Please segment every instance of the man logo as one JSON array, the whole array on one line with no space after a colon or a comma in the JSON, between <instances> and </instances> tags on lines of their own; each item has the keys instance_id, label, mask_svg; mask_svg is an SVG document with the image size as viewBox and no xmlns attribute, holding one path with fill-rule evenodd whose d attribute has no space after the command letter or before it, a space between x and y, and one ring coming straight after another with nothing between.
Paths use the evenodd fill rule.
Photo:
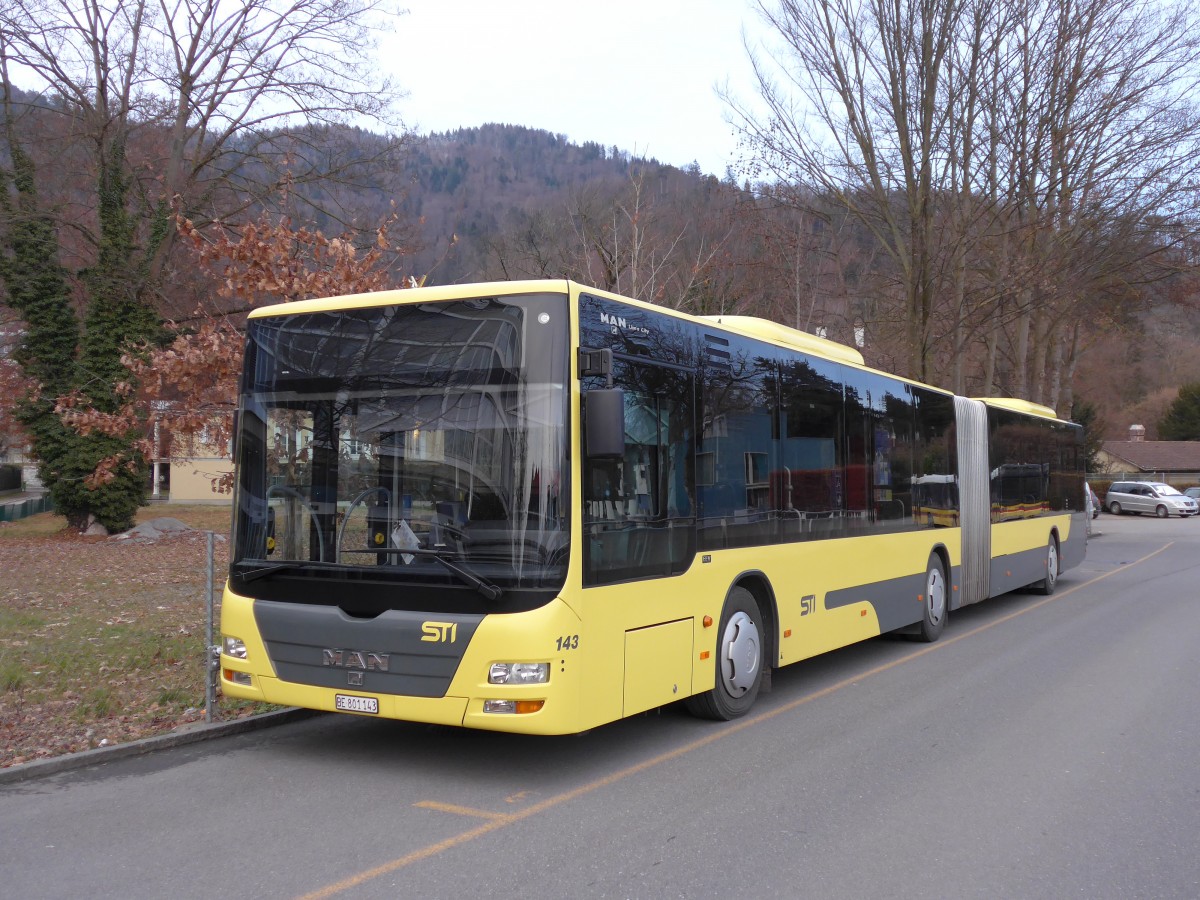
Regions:
<instances>
[{"instance_id":1,"label":"man logo","mask_svg":"<svg viewBox=\"0 0 1200 900\"><path fill-rule=\"evenodd\" d=\"M601 324L609 326L610 333L618 335L624 332L631 332L644 335L650 335L650 329L644 326L632 323L622 316L614 315L600 311L599 318Z\"/></svg>"},{"instance_id":2,"label":"man logo","mask_svg":"<svg viewBox=\"0 0 1200 900\"><path fill-rule=\"evenodd\" d=\"M389 654L378 653L355 650L345 650L334 648L327 648L322 650L322 665L329 667L366 670L375 670L385 672L389 671Z\"/></svg>"},{"instance_id":3,"label":"man logo","mask_svg":"<svg viewBox=\"0 0 1200 900\"><path fill-rule=\"evenodd\" d=\"M627 321L624 317L611 315L602 311L599 316L602 324L613 326L616 329L624 329L628 327Z\"/></svg>"},{"instance_id":4,"label":"man logo","mask_svg":"<svg viewBox=\"0 0 1200 900\"><path fill-rule=\"evenodd\" d=\"M457 623L427 621L422 624L422 642L447 642L452 643L456 642Z\"/></svg>"}]
</instances>

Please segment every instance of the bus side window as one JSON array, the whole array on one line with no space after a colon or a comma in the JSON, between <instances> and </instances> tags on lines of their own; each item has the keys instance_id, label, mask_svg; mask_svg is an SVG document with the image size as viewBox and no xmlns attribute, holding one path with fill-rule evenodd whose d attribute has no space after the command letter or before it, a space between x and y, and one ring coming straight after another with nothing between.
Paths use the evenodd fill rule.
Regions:
<instances>
[{"instance_id":1,"label":"bus side window","mask_svg":"<svg viewBox=\"0 0 1200 900\"><path fill-rule=\"evenodd\" d=\"M692 416L690 399L691 383L690 375L622 362L617 364L616 381L624 390L625 453L621 459L585 459L583 476L585 583L591 585L670 575L684 570L693 554L690 508L694 474L690 461Z\"/></svg>"}]
</instances>

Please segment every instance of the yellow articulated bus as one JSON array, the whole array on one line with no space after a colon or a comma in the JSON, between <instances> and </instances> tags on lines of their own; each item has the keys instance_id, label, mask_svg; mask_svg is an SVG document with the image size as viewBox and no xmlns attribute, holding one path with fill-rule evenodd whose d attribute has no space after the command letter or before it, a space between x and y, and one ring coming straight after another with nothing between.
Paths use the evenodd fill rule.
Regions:
<instances>
[{"instance_id":1,"label":"yellow articulated bus","mask_svg":"<svg viewBox=\"0 0 1200 900\"><path fill-rule=\"evenodd\" d=\"M562 280L426 288L306 301L256 310L249 321L238 425L234 542L221 616L221 685L228 696L348 713L524 733L570 734L679 700L697 715L728 720L748 711L775 668L887 632L937 640L952 610L1019 587L1053 591L1059 574L1085 556L1086 529L1080 429L1040 406L1013 400L972 400L866 368L858 351L769 322L739 317L692 317Z\"/></svg>"}]
</instances>

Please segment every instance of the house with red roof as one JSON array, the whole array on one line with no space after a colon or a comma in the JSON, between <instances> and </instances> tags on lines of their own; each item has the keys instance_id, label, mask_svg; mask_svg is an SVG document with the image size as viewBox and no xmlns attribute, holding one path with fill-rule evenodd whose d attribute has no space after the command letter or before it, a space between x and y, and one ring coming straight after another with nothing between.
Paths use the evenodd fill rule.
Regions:
<instances>
[{"instance_id":1,"label":"house with red roof","mask_svg":"<svg viewBox=\"0 0 1200 900\"><path fill-rule=\"evenodd\" d=\"M1125 479L1162 481L1179 487L1200 483L1200 441L1145 441L1145 426L1135 425L1130 427L1130 438L1124 441L1104 441L1098 455L1102 470L1096 474Z\"/></svg>"}]
</instances>

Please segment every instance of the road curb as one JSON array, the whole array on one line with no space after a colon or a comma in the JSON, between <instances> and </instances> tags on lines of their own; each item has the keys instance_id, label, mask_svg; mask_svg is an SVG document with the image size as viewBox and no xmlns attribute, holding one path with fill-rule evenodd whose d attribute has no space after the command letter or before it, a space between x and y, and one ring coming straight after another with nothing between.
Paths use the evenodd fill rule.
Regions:
<instances>
[{"instance_id":1,"label":"road curb","mask_svg":"<svg viewBox=\"0 0 1200 900\"><path fill-rule=\"evenodd\" d=\"M214 739L251 732L308 718L322 714L310 709L290 708L283 710L219 723L188 726L177 731L116 745L36 760L0 769L0 786L29 780L95 765Z\"/></svg>"}]
</instances>

